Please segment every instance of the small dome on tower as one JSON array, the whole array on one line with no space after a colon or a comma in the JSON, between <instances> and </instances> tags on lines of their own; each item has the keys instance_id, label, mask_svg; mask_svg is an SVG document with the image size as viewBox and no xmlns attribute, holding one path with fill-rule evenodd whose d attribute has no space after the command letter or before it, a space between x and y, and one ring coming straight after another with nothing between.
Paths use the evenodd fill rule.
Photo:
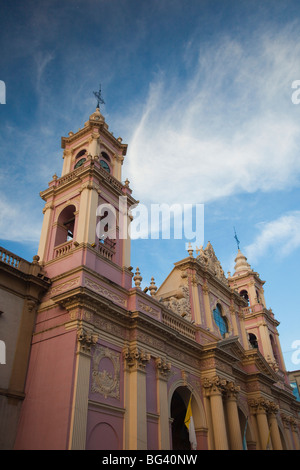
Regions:
<instances>
[{"instance_id":1,"label":"small dome on tower","mask_svg":"<svg viewBox=\"0 0 300 470\"><path fill-rule=\"evenodd\" d=\"M252 271L251 267L247 261L247 259L242 253L240 250L241 249L238 249L238 253L236 258L235 259L235 273L245 272L250 271Z\"/></svg>"}]
</instances>

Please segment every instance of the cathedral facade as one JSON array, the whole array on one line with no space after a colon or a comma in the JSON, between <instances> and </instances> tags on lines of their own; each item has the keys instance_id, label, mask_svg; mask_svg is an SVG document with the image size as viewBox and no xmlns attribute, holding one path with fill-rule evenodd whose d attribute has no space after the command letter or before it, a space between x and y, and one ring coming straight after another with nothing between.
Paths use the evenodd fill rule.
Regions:
<instances>
[{"instance_id":1,"label":"cathedral facade","mask_svg":"<svg viewBox=\"0 0 300 470\"><path fill-rule=\"evenodd\" d=\"M130 239L120 235L131 221L130 208L136 204L128 181L122 184L122 165L128 147L110 131L98 107L80 130L62 138L63 166L61 177L54 176L41 196L45 203L43 223L38 253L32 264L35 273L25 283L36 287L23 295L24 308L20 310L26 318L30 300L32 321L26 331L26 348L22 336L24 321L18 323L19 340L6 357L6 369L0 364L0 411L3 423L1 433L10 427L9 442L2 439L2 447L17 449L156 450L264 450L299 449L299 404L293 395L283 360L275 315L266 306L262 281L239 249L236 256L234 273L226 276L210 242L196 251L189 249L186 258L175 263L172 271L159 288L153 278L147 289L141 290L142 273L130 265ZM21 268L8 261L13 254L1 256L1 272L7 269L12 277ZM16 290L4 282L0 276L2 297L17 295ZM6 321L9 333L9 308L0 304L0 323ZM185 421L188 407L191 411L194 430L194 442ZM117 221L113 230L108 220Z\"/></svg>"}]
</instances>

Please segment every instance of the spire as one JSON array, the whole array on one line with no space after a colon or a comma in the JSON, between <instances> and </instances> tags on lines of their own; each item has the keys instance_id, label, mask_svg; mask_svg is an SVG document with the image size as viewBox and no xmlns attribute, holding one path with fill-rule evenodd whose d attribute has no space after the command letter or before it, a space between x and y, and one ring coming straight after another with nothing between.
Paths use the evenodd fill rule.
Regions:
<instances>
[{"instance_id":1,"label":"spire","mask_svg":"<svg viewBox=\"0 0 300 470\"><path fill-rule=\"evenodd\" d=\"M247 259L242 253L240 250L241 249L238 249L238 253L236 258L235 259L235 273L245 272L252 271L251 267L247 261Z\"/></svg>"}]
</instances>

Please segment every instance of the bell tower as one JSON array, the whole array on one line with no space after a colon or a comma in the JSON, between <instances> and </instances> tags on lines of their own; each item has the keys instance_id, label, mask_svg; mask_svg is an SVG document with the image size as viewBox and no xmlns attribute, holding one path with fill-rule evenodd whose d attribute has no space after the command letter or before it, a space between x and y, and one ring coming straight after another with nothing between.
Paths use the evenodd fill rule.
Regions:
<instances>
[{"instance_id":1,"label":"bell tower","mask_svg":"<svg viewBox=\"0 0 300 470\"><path fill-rule=\"evenodd\" d=\"M127 145L122 143L122 138L115 138L110 131L98 106L84 126L75 133L69 132L68 137L62 137L61 144L63 151L63 166L61 176L54 175L47 188L40 195L45 202L43 223L38 253L41 263L46 267L50 277L63 273L66 268L71 268L84 260L85 265L125 287L131 282L130 262L130 242L127 229L130 222L128 210L137 202L132 198L128 180L122 185L122 166L127 150Z\"/></svg>"},{"instance_id":2,"label":"bell tower","mask_svg":"<svg viewBox=\"0 0 300 470\"><path fill-rule=\"evenodd\" d=\"M243 253L239 248L235 261L234 275L228 277L229 284L234 289L238 291L239 295L245 299L244 315L245 317L245 325L248 336L249 346L253 348L257 348L271 366L276 372L280 371L284 373L286 372L277 329L279 323L275 318L271 309L267 309L264 294L263 286L265 281L261 280L259 274L252 269Z\"/></svg>"}]
</instances>

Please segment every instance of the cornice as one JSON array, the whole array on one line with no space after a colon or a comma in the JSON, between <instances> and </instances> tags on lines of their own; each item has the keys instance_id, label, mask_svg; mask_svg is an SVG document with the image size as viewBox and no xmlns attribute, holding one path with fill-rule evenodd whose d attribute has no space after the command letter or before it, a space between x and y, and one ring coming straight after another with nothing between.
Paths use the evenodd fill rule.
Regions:
<instances>
[{"instance_id":1,"label":"cornice","mask_svg":"<svg viewBox=\"0 0 300 470\"><path fill-rule=\"evenodd\" d=\"M255 312L251 312L251 311L245 315L245 320L254 319L263 316L267 318L267 319L275 328L279 326L280 324L280 322L273 316L274 314L273 313L271 314L269 310L264 307L259 311Z\"/></svg>"},{"instance_id":2,"label":"cornice","mask_svg":"<svg viewBox=\"0 0 300 470\"><path fill-rule=\"evenodd\" d=\"M43 191L40 192L40 196L44 201L48 201L52 197L57 196L69 189L81 183L81 184L87 179L97 178L101 186L113 192L117 197L122 196L126 196L131 206L138 203L127 190L127 186L122 184L120 181L110 174L99 165L95 164L94 160L90 160L88 163L59 178L55 177L52 181L49 182L49 187ZM87 189L94 189L101 190L100 186L98 187L94 186L92 182ZM80 186L77 191L80 192Z\"/></svg>"},{"instance_id":3,"label":"cornice","mask_svg":"<svg viewBox=\"0 0 300 470\"><path fill-rule=\"evenodd\" d=\"M260 279L259 273L256 272L251 270L251 271L246 272L241 274L233 274L232 276L228 277L228 281L234 283L239 280L247 278L252 277L261 285L264 285L266 281Z\"/></svg>"},{"instance_id":4,"label":"cornice","mask_svg":"<svg viewBox=\"0 0 300 470\"><path fill-rule=\"evenodd\" d=\"M108 129L108 125L106 124L104 120L99 121L97 120L90 120L86 126L80 129L75 133L66 137L61 137L61 148L65 149L67 145L88 134L93 130L96 126L106 138L115 146L120 150L123 156L125 156L127 152L128 144L123 144L116 138L112 134Z\"/></svg>"}]
</instances>

